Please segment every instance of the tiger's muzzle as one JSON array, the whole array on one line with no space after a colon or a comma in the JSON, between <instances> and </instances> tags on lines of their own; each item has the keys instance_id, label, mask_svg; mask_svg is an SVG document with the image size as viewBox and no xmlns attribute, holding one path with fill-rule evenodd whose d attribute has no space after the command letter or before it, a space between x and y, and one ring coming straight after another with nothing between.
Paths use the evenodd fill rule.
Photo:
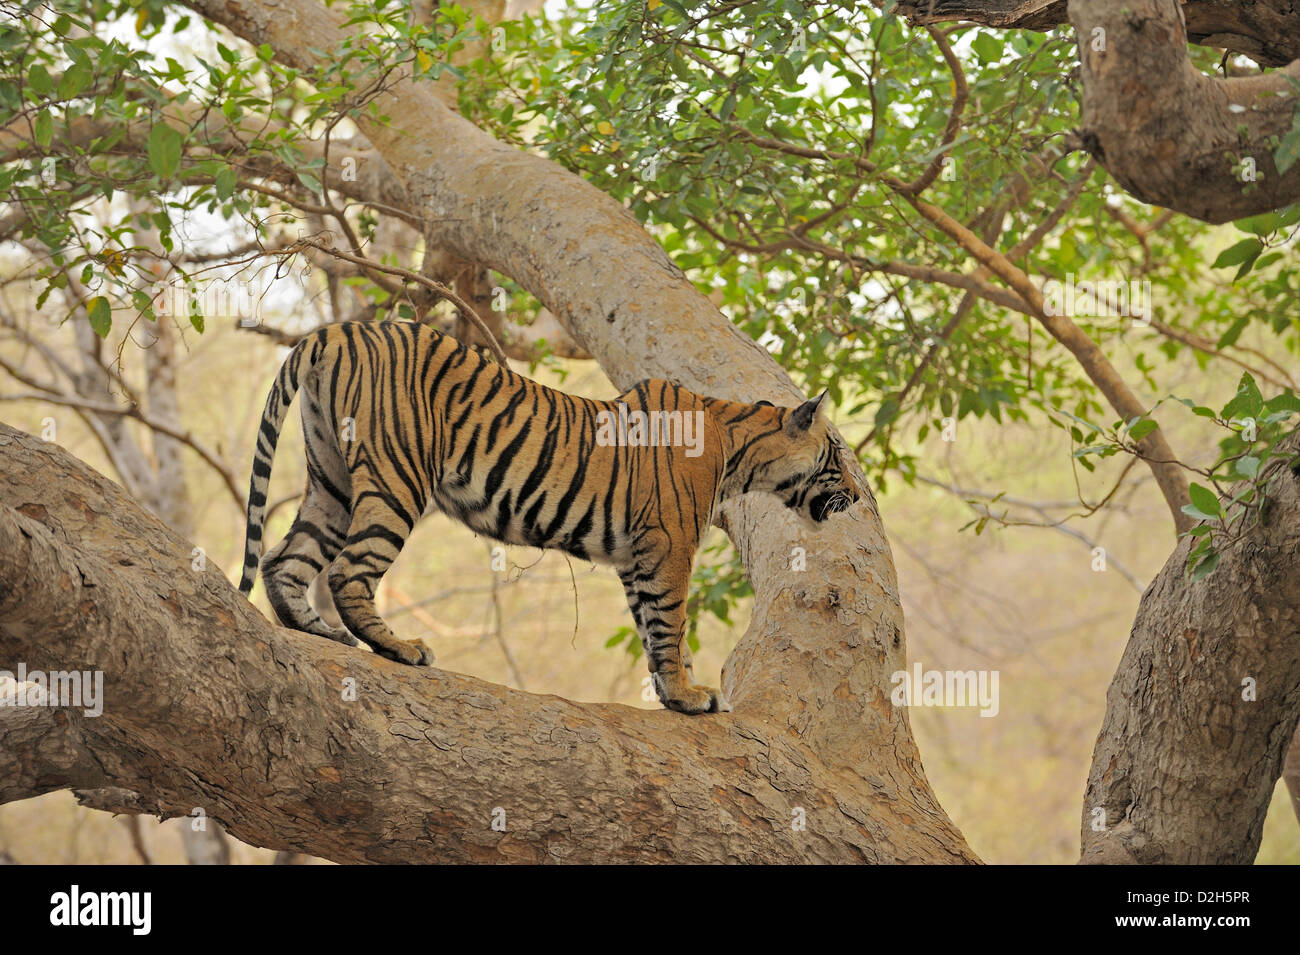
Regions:
<instances>
[{"instance_id":1,"label":"tiger's muzzle","mask_svg":"<svg viewBox=\"0 0 1300 955\"><path fill-rule=\"evenodd\" d=\"M822 494L814 498L809 505L810 514L814 521L823 522L832 514L845 510L858 500L856 496L842 491Z\"/></svg>"}]
</instances>

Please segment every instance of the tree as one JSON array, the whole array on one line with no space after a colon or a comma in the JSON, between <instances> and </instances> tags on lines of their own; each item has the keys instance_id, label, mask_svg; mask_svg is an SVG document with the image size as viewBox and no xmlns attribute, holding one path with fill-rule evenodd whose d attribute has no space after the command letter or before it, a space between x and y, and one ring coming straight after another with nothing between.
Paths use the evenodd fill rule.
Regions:
<instances>
[{"instance_id":1,"label":"tree","mask_svg":"<svg viewBox=\"0 0 1300 955\"><path fill-rule=\"evenodd\" d=\"M423 228L427 246L514 280L554 314L619 385L660 374L702 392L790 403L801 391L753 339L785 317L766 304L802 287L802 311L782 354L811 386L857 364L861 381L879 370L884 398L867 441L873 470L916 472L894 435L902 414L1021 414L1025 403L1079 436L1079 460L1136 454L1153 476L1184 537L1144 601L1112 699L1084 815L1086 859L1246 862L1257 848L1263 809L1300 713L1284 692L1296 684L1294 596L1274 570L1294 551L1294 444L1281 434L1294 396L1264 399L1248 376L1241 401L1278 417L1247 443L1228 408L1216 415L1233 443L1193 492L1161 428L1104 352L1115 329L1061 315L1031 278L1033 260L1070 263L1043 243L1078 203L1107 225L1098 245L1139 240L1139 260L1173 272L1188 261L1184 223L1151 255L1161 227L1107 206L1093 166L1079 162L1070 180L1049 171L1069 153L1039 148L1025 171L949 184L946 161L971 137L994 141L991 122L963 130L972 93L994 112L1022 105L983 77L972 86L945 33L914 34L939 52L921 86L951 82L952 100L931 97L917 121L932 139L871 119L870 133L846 132L831 95L808 95L803 128L780 117L804 67L837 64L873 108L900 63L875 63L902 31L886 16L869 24L871 69L825 25L826 48L805 56L789 32L744 74L727 72L702 108L679 111L666 141L682 144L645 183L625 174L662 132L653 117L700 85L684 73L727 27L627 5L568 47L538 33L532 65L477 61L458 105L511 141L524 123L516 101L485 101L492 80L549 72L528 121L550 123L552 151L610 194L539 157L507 147L446 106L422 77L453 54L465 36L438 43L402 16L365 9L358 21L305 0L277 6L197 0L189 7L247 42L255 57L221 53L219 114L172 90L121 51L92 43L98 69L86 72L73 52L63 76L29 81L36 100L3 126L0 147L10 159L29 159L55 144L54 99L73 100L119 69L101 115L59 111L58 146L90 172L59 201L85 200L94 184L132 169L179 208L214 198L251 217L258 193L331 221L345 236L340 250L295 238L257 253L336 252L389 295L386 308L420 314L430 287L366 254L341 195ZM245 840L342 859L570 858L973 860L926 783L904 710L890 702L889 676L905 666L902 617L889 547L872 501L806 541L807 570L792 575L789 552L801 533L772 501L745 499L722 516L757 596L751 625L723 674L736 714L710 721L559 703L443 674L400 672L267 626L215 577L178 573L190 547L64 455L9 431L0 516L0 648L41 665L111 669L139 705L102 723L6 713L10 761L5 801L68 786L99 791L96 804L185 816L200 807ZM625 200L685 262L713 271L725 305L736 305L750 266L778 289L737 328L688 279L612 195ZM1010 330L1008 315L1028 317L1054 350L1026 373L1007 351L1008 335L962 340L963 320ZM1285 288L1287 277L1266 272L1265 245L1286 246L1287 214L1255 225L1243 273ZM13 225L60 249L70 230L29 192ZM554 85L555 65L594 50L610 58L606 84ZM1136 732L1153 694L1171 713L1205 713L1218 734L1180 733L1168 719ZM888 196L910 225L866 239L864 218L894 215L855 203L868 186ZM886 311L878 356L865 360L850 295ZM497 792L527 815L527 834L501 839L485 823ZM785 11L754 4L737 13L764 43L783 30ZM178 736L220 713L236 714L200 753L182 748ZM1135 811L1188 777L1206 780L1168 813ZM1164 340L1218 355L1233 347L1164 323ZM195 692L153 693L205 668L224 675ZM1203 647L1243 672L1194 679ZM245 84L248 69L264 69L288 105ZM1045 76L1057 68L1061 43L1033 51ZM1093 423L1099 392L1121 420L1110 428ZM285 142L279 131L316 125L324 138ZM1214 840L1174 822L1217 820ZM1248 675L1262 688L1248 710L1238 680ZM1146 659L1162 659L1172 680L1144 676ZM1187 656L1159 656L1176 627ZM673 83L630 82L634 73L661 70ZM355 121L360 136L334 142L340 119ZM1065 109L1048 100L1046 126L1064 124ZM981 62L999 63L1003 49L976 45ZM918 341L930 341L916 362L898 358ZM1230 624L1253 614L1260 628L1241 633ZM957 253L978 263L969 273L948 261ZM342 699L347 677L357 680L357 700ZM352 732L322 738L326 721ZM753 44L726 53L743 62Z\"/></svg>"},{"instance_id":2,"label":"tree","mask_svg":"<svg viewBox=\"0 0 1300 955\"><path fill-rule=\"evenodd\" d=\"M1300 171L1293 166L1300 137L1294 125L1294 98L1300 78L1300 49L1295 45L1296 13L1288 4L1269 2L1179 4L1170 0L1072 0L1068 3L1008 2L1002 0L940 0L934 3L905 0L896 10L922 24L957 19L1004 27L1050 28L1068 21L1078 36L1083 111L1080 134L1084 147L1136 197L1212 222L1222 222L1276 209L1300 198ZM1234 52L1280 71L1213 78L1197 70L1188 54L1187 40L1224 50L1224 64Z\"/></svg>"}]
</instances>

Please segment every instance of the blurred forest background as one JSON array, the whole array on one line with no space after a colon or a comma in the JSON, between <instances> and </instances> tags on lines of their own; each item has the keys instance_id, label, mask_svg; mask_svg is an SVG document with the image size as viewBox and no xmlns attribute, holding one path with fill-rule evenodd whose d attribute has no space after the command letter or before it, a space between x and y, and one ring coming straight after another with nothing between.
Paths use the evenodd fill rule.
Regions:
<instances>
[{"instance_id":1,"label":"blurred forest background","mask_svg":"<svg viewBox=\"0 0 1300 955\"><path fill-rule=\"evenodd\" d=\"M883 162L925 170L961 90L966 126L931 187L954 216L973 219L1036 277L1151 282L1154 322L1127 315L1079 319L1148 406L1174 394L1217 409L1236 394L1245 368L1269 395L1295 388L1294 216L1213 227L1136 203L1067 143L1075 113L1072 33L913 30L880 11L830 3L805 47L783 34L767 59L726 32L797 16L800 4L745 4L747 23L696 23L705 58L652 33L653 17L679 8L652 3L515 5L504 13L501 47L460 35L414 53L461 111L504 140L544 152L624 201L701 288L812 392L832 388L834 421L863 457L892 545L907 622L908 658L928 668L998 670L1001 709L990 719L973 709L912 708L911 720L934 791L976 853L990 863L1075 863L1081 801L1106 695L1142 592L1176 542L1169 512L1148 471L1123 455L1096 456L1095 471L1080 470L1079 440L1057 411L1108 425L1114 416L1063 350L992 296L949 281L967 266L961 250L920 234L914 216L854 183L846 170L717 133L719 123L760 121L830 152L841 136L872 137ZM107 197L38 176L75 113L55 106L56 127L0 140L11 196L0 255L0 418L57 443L130 489L236 581L243 553L244 494L264 396L293 337L328 321L408 316L367 273L320 254L267 255L338 223L311 207L319 170L259 195L241 167L238 182L201 168L182 186L163 144L113 156L119 184ZM558 554L511 547L494 567L493 544L437 515L421 523L378 592L379 609L400 637L425 639L440 666L539 693L649 707L622 588L613 574ZM200 56L210 76L271 67L246 45L194 25L165 3L40 4L75 23L59 36L9 22L5 49L25 51L3 79L31 102L61 99L32 78L31 57L78 65L67 44L113 39L154 58L129 69L176 85ZM187 820L112 818L59 793L0 808L0 855L21 863L185 862ZM522 290L499 275L476 275L456 287L501 318L515 369L573 393L608 398L618 391ZM748 620L750 600L724 535L715 529L697 570L697 675L711 683ZM428 259L418 233L357 202L344 213L378 261L416 266ZM288 529L305 477L296 411L275 458L269 540ZM1223 430L1174 404L1160 414L1171 444L1202 468L1218 460ZM1279 781L1257 862L1300 864L1300 824ZM199 288L253 290L258 313L201 300L170 309L156 294L178 264ZM312 101L300 88L282 111L307 131L359 104ZM737 92L712 75L747 54L752 85ZM445 302L420 314L463 335L474 329ZM231 862L269 863L275 854L227 841ZM976 214L1010 192L994 230ZM471 35L476 7L443 6ZM789 222L809 242L768 247ZM407 20L374 13L367 27L381 33ZM1116 486L1105 507L1086 515L1079 498L1095 501ZM640 82L660 66L677 86ZM76 160L108 177L91 149ZM94 95L89 79L61 101ZM1219 54L1199 52L1209 71Z\"/></svg>"}]
</instances>

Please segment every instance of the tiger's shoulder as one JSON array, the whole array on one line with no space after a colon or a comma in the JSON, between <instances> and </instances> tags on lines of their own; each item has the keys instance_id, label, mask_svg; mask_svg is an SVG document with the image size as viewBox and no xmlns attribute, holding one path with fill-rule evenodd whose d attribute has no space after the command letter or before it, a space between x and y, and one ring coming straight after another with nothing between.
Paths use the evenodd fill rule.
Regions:
<instances>
[{"instance_id":1,"label":"tiger's shoulder","mask_svg":"<svg viewBox=\"0 0 1300 955\"><path fill-rule=\"evenodd\" d=\"M614 400L625 403L631 407L638 407L648 410L706 410L706 398L670 380L659 378L648 378L638 382Z\"/></svg>"}]
</instances>

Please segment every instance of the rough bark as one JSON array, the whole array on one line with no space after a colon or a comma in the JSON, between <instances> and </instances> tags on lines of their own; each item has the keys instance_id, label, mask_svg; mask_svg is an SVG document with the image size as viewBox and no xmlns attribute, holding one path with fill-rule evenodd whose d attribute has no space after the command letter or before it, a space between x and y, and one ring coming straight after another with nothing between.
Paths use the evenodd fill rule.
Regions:
<instances>
[{"instance_id":1,"label":"rough bark","mask_svg":"<svg viewBox=\"0 0 1300 955\"><path fill-rule=\"evenodd\" d=\"M786 668L787 687L754 674L729 686L737 711L710 719L615 705L587 705L516 691L457 674L399 666L367 652L270 626L214 568L191 570L190 547L113 484L53 445L0 425L0 658L40 670L103 670L105 678L104 714L89 718L76 708L0 708L0 803L63 788L104 790L96 804L172 817L203 811L247 843L348 861L786 861L969 862L975 859L929 793L900 724L902 758L862 764L856 772L819 760L820 735L789 724L803 681ZM876 709L890 709L876 688L851 685L852 670L825 658L818 668L848 696L857 692ZM785 631L769 637L798 658L810 642ZM883 649L864 640L842 652L878 660Z\"/></svg>"},{"instance_id":2,"label":"rough bark","mask_svg":"<svg viewBox=\"0 0 1300 955\"><path fill-rule=\"evenodd\" d=\"M148 379L146 392L151 414L155 419L182 431L177 380L177 332L170 318L161 318L144 329L146 338L145 355ZM188 485L182 463L183 444L160 433L154 432L153 443L157 493L153 500L143 502L182 538L192 539L194 534L193 512L189 502ZM230 863L230 848L219 824L214 822L201 828L181 822L178 830L188 862L193 865L225 865ZM165 278L160 267L154 272L157 279ZM138 240L150 241L138 235Z\"/></svg>"},{"instance_id":3,"label":"rough bark","mask_svg":"<svg viewBox=\"0 0 1300 955\"><path fill-rule=\"evenodd\" d=\"M1300 57L1300 17L1294 4L1286 0L1191 0L1181 4L1189 41L1246 55L1265 66L1282 66ZM925 24L962 20L999 28L1047 31L1068 22L1067 0L901 0L894 12L916 23Z\"/></svg>"},{"instance_id":4,"label":"rough bark","mask_svg":"<svg viewBox=\"0 0 1300 955\"><path fill-rule=\"evenodd\" d=\"M1190 582L1184 570L1192 539L1184 539L1143 596L1128 644L1107 696L1107 710L1094 752L1083 812L1081 861L1111 863L1250 863L1256 854L1271 797L1300 718L1300 479L1296 470L1277 464L1264 522L1224 552L1216 572L1200 582ZM1300 453L1299 433L1287 440L1290 454ZM1254 699L1248 699L1244 680L1254 680Z\"/></svg>"},{"instance_id":5,"label":"rough bark","mask_svg":"<svg viewBox=\"0 0 1300 955\"><path fill-rule=\"evenodd\" d=\"M1280 175L1273 158L1277 142L1291 130L1297 100L1288 80L1300 78L1300 15L1291 4L1202 2L1182 6L1175 0L1068 0L1068 19L1076 30L1081 66L1082 113L1079 134L1086 149L1135 197L1215 224L1276 209L1300 198L1300 163ZM996 26L1046 26L1062 22L1067 4L1015 3L1010 0L959 0L931 5L921 1L901 6L898 11L920 22L959 18ZM1286 66L1273 73L1227 79L1208 77L1193 66L1187 50L1190 29L1193 39L1244 52L1269 65Z\"/></svg>"},{"instance_id":6,"label":"rough bark","mask_svg":"<svg viewBox=\"0 0 1300 955\"><path fill-rule=\"evenodd\" d=\"M1300 732L1298 732L1287 752L1283 769L1283 778L1287 787L1293 811L1300 821Z\"/></svg>"}]
</instances>

